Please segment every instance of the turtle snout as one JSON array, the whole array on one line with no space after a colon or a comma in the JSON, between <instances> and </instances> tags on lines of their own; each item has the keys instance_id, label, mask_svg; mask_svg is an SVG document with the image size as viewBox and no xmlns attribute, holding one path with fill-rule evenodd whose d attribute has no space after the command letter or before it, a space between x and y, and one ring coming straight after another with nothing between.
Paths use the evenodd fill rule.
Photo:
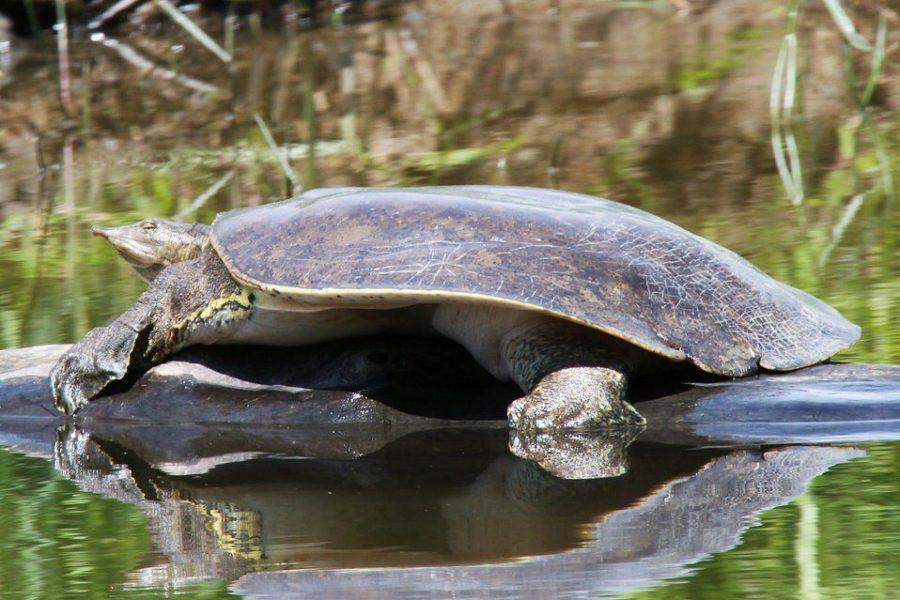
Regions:
<instances>
[{"instance_id":1,"label":"turtle snout","mask_svg":"<svg viewBox=\"0 0 900 600\"><path fill-rule=\"evenodd\" d=\"M111 233L112 228L105 227L99 226L92 226L91 231L94 236L101 237L105 239L109 239L110 231Z\"/></svg>"}]
</instances>

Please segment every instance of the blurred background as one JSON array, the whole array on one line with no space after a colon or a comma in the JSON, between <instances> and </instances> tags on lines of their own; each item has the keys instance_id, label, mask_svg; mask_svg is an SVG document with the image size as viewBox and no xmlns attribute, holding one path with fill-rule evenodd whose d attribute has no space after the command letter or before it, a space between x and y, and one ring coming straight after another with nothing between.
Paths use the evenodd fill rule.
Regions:
<instances>
[{"instance_id":1,"label":"blurred background","mask_svg":"<svg viewBox=\"0 0 900 600\"><path fill-rule=\"evenodd\" d=\"M118 224L152 216L209 222L221 210L275 201L317 186L358 185L495 184L551 187L608 197L656 213L739 253L773 276L828 301L864 329L861 341L839 358L900 363L900 218L897 207L900 88L898 3L869 0L546 0L216 1L0 0L0 348L69 342L120 313L145 288L122 259L88 232L91 224ZM867 462L845 465L819 480L804 501L772 511L735 551L721 555L659 597L771 596L802 587L793 560L793 530L799 519L817 520L822 597L885 598L900 587L897 577L900 446L874 446ZM104 594L146 555L149 543L138 509L78 492L43 463L0 453L0 531L4 532L0 579L8 589L24 572L36 592ZM192 593L220 594L219 584Z\"/></svg>"}]
</instances>

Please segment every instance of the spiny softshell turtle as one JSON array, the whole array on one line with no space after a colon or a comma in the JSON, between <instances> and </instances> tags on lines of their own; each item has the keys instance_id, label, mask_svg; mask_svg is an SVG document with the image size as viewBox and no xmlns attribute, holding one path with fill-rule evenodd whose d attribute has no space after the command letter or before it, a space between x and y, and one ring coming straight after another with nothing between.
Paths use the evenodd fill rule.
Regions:
<instances>
[{"instance_id":1,"label":"spiny softshell turtle","mask_svg":"<svg viewBox=\"0 0 900 600\"><path fill-rule=\"evenodd\" d=\"M640 424L643 418L625 401L627 378L686 361L710 373L741 377L762 369L791 370L822 362L857 339L860 329L815 297L771 279L738 255L664 220L634 208L595 197L544 189L480 186L418 188L340 188L313 190L289 201L223 213L208 227L149 219L123 228L100 230L152 285L133 306L108 326L92 330L60 359L50 375L58 407L71 413L114 383L137 374L191 344L232 343L295 345L382 332L446 336L460 343L495 377L514 380L527 395L509 404L510 425L529 430Z\"/></svg>"}]
</instances>

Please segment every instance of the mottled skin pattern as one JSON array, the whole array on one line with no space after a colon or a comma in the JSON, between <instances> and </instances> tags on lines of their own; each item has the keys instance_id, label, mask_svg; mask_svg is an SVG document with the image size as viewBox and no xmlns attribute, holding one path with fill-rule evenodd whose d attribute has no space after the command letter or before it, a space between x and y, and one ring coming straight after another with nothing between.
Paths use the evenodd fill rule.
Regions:
<instances>
[{"instance_id":1,"label":"mottled skin pattern","mask_svg":"<svg viewBox=\"0 0 900 600\"><path fill-rule=\"evenodd\" d=\"M397 291L476 294L485 298L524 305L602 329L656 353L677 360L688 359L701 368L721 375L740 376L755 373L759 367L785 371L821 362L858 339L860 329L824 303L803 292L771 279L739 256L662 219L621 204L589 196L543 189L479 186L410 189L327 189L310 191L299 198L257 209L238 210L220 216L213 226L213 242L238 280L265 288L329 289L342 301L376 301Z\"/></svg>"},{"instance_id":2,"label":"mottled skin pattern","mask_svg":"<svg viewBox=\"0 0 900 600\"><path fill-rule=\"evenodd\" d=\"M644 418L626 401L627 378L632 369L622 358L612 354L609 349L592 344L590 339L581 335L566 322L558 322L524 330L508 338L504 353L512 369L512 377L529 395L519 399L510 404L508 413L510 424L520 430L544 430L556 428L634 428L644 425ZM582 399L577 403L571 403L572 398Z\"/></svg>"},{"instance_id":3,"label":"mottled skin pattern","mask_svg":"<svg viewBox=\"0 0 900 600\"><path fill-rule=\"evenodd\" d=\"M107 326L92 329L75 345L63 354L49 374L58 409L71 414L113 384L139 375L153 365L163 361L187 343L192 327L216 319L223 327L244 317L249 307L240 287L232 278L216 254L208 246L198 258L171 265L160 273L146 292L140 296L133 306ZM217 299L220 309L204 319L200 319L202 311Z\"/></svg>"}]
</instances>

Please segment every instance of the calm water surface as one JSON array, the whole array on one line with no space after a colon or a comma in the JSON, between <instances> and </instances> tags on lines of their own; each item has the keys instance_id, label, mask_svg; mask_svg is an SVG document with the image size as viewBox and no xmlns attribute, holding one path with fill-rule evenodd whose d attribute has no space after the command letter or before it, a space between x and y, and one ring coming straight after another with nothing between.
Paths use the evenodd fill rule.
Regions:
<instances>
[{"instance_id":1,"label":"calm water surface","mask_svg":"<svg viewBox=\"0 0 900 600\"><path fill-rule=\"evenodd\" d=\"M282 199L290 187L252 117L263 117L304 186L488 183L553 187L605 196L654 212L738 252L772 275L824 299L863 328L863 337L841 359L900 364L900 235L896 73L885 75L864 120L847 87L840 34L823 9L807 6L799 33L802 94L793 125L804 201L792 204L772 158L768 90L786 18L778 3L722 0L686 18L664 8L560 1L558 8L482 3L463 12L455 2L404 3L385 19L325 26L309 33L238 30L232 72L164 20L149 28L112 30L104 41L72 40L73 103L65 113L59 102L54 40L14 40L11 64L0 76L0 349L73 341L129 306L144 286L103 242L90 237L89 224L118 224L150 215L208 221L220 210ZM205 596L282 591L348 594L400 587L413 597L474 580L497 590L524 589L667 598L897 598L900 581L900 444L728 450L634 446L629 474L610 480L564 483L509 455L504 432L410 435L356 460L238 460L200 475L152 463L134 451L78 437L78 432L38 432L32 455L0 450L0 594L13 598ZM122 43L159 65L152 74L141 73L122 58ZM854 17L871 39L873 16L861 9ZM296 578L252 575L286 568L303 569ZM204 25L221 39L221 22L213 17Z\"/></svg>"}]
</instances>

